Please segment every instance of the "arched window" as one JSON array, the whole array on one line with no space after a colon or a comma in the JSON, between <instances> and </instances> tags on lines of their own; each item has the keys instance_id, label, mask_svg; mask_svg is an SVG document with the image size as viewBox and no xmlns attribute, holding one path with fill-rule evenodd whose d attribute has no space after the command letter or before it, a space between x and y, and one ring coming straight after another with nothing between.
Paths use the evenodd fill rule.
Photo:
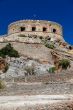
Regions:
<instances>
[{"instance_id":1,"label":"arched window","mask_svg":"<svg viewBox=\"0 0 73 110\"><path fill-rule=\"evenodd\" d=\"M32 31L36 31L36 27L32 27Z\"/></svg>"},{"instance_id":2,"label":"arched window","mask_svg":"<svg viewBox=\"0 0 73 110\"><path fill-rule=\"evenodd\" d=\"M56 29L53 29L53 33L56 33Z\"/></svg>"}]
</instances>

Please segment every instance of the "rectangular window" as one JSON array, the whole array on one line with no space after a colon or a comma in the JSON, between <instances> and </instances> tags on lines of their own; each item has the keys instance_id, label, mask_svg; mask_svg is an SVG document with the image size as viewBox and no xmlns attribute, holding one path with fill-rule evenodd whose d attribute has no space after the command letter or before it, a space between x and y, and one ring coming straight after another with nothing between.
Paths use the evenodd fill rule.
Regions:
<instances>
[{"instance_id":1,"label":"rectangular window","mask_svg":"<svg viewBox=\"0 0 73 110\"><path fill-rule=\"evenodd\" d=\"M25 31L25 27L21 27L21 31Z\"/></svg>"},{"instance_id":2,"label":"rectangular window","mask_svg":"<svg viewBox=\"0 0 73 110\"><path fill-rule=\"evenodd\" d=\"M43 27L43 32L46 32L47 30L47 28Z\"/></svg>"},{"instance_id":3,"label":"rectangular window","mask_svg":"<svg viewBox=\"0 0 73 110\"><path fill-rule=\"evenodd\" d=\"M36 27L32 27L32 31L36 31Z\"/></svg>"}]
</instances>

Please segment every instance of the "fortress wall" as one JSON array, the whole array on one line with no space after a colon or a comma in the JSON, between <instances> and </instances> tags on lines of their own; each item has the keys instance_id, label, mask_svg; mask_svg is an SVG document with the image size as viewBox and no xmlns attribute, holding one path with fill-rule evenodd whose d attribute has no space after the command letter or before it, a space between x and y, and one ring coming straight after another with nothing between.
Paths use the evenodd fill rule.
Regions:
<instances>
[{"instance_id":1,"label":"fortress wall","mask_svg":"<svg viewBox=\"0 0 73 110\"><path fill-rule=\"evenodd\" d=\"M30 57L28 58L39 59L39 61L45 61L51 63L52 63L52 56L49 49L47 49L44 45L40 44L29 44L21 43L23 44L19 43L13 43L14 48L20 52L18 53L22 53L25 57L26 56ZM46 54L45 55L45 53L46 53Z\"/></svg>"},{"instance_id":2,"label":"fortress wall","mask_svg":"<svg viewBox=\"0 0 73 110\"><path fill-rule=\"evenodd\" d=\"M28 90L29 92L30 90L31 94L42 94L40 95L44 94L48 95L46 94L51 95L53 95L58 94L56 95L67 94L73 94L73 83L66 82L62 82L58 81L60 82L52 82L44 83L44 82L41 84L34 86L36 85L24 85L23 88L24 92L28 94L29 94ZM27 77L27 82L33 82L31 83L38 82L38 80L35 80L32 76L28 78L31 80L29 81ZM25 81L25 79L23 76L20 81L20 77L19 75L19 78L14 78L14 81L19 81L19 82L22 81L20 82ZM8 81L12 81L12 79L7 79L7 78L4 80ZM41 82L40 77L38 77L38 78ZM21 89L22 85L21 87L19 86L20 91ZM13 87L12 89L14 89ZM49 79L48 80L49 82Z\"/></svg>"},{"instance_id":3,"label":"fortress wall","mask_svg":"<svg viewBox=\"0 0 73 110\"><path fill-rule=\"evenodd\" d=\"M62 26L59 24L55 22L40 20L20 20L22 21L18 21L11 23L8 27L8 34L6 35L1 36L0 41L1 42L8 41L12 41L17 40L23 42L27 42L31 43L29 42L33 43L31 42L35 43L38 42L36 43L40 43L40 42L39 38L38 40L36 39L32 39L32 40L28 38L30 36L34 38L34 36L38 36L36 37L42 36L43 38L48 37L50 37L52 41L59 39L63 41L64 41L63 38L63 33ZM23 38L17 37L21 34L22 34L26 36L27 36L27 38Z\"/></svg>"},{"instance_id":4,"label":"fortress wall","mask_svg":"<svg viewBox=\"0 0 73 110\"><path fill-rule=\"evenodd\" d=\"M49 63L53 63L52 60L52 56L49 49L44 46L45 45L39 44L28 44L16 42L11 42L12 46L21 54L30 58L37 59L42 62L44 62L44 61L48 63L49 61ZM0 49L4 47L7 43L0 43ZM45 53L46 53L46 54L45 55Z\"/></svg>"},{"instance_id":5,"label":"fortress wall","mask_svg":"<svg viewBox=\"0 0 73 110\"><path fill-rule=\"evenodd\" d=\"M37 59L39 59L45 61L52 61L51 58L50 49L47 49L42 43L40 38L38 37L42 36L44 38L48 36L48 39L50 36L52 42L53 41L58 39L63 40L62 35L62 26L57 23L49 21L39 20L23 20L19 21L12 23L8 26L8 35L4 37L0 38L0 42L3 42L1 43L0 44L0 48L1 48L6 45L5 44L4 42L11 42L16 50L18 50L18 52L23 54L23 55ZM32 27L36 28L33 31ZM43 30L44 27L47 30ZM34 37L36 34L37 38ZM22 34L24 36L19 36ZM23 28L23 29L20 28L24 27Z\"/></svg>"},{"instance_id":6,"label":"fortress wall","mask_svg":"<svg viewBox=\"0 0 73 110\"><path fill-rule=\"evenodd\" d=\"M13 23L8 26L8 33L9 35L14 33L18 33L19 32L20 34L21 30L21 27L25 27L25 31L24 32L26 35L27 31L29 35L31 32L32 35L36 34L37 35L41 34L41 36L44 36L46 33L47 37L49 33L51 33L61 35L62 36L63 35L62 30L62 26L54 22L46 21L42 20L44 21L39 20L41 21L35 20L21 20L23 21L18 21ZM36 30L34 31L32 31L32 27L36 27ZM47 30L43 32L43 27L47 28L45 29ZM54 28L56 31L55 33L53 31Z\"/></svg>"},{"instance_id":7,"label":"fortress wall","mask_svg":"<svg viewBox=\"0 0 73 110\"><path fill-rule=\"evenodd\" d=\"M73 73L70 73L68 70L68 73L53 74L44 75L32 76L27 77L27 82L34 82L32 83L37 82L43 82L43 84L39 87L36 86L35 88L34 86L36 94L37 92L36 93L37 89L38 88L39 88L38 91L39 95L40 93L43 94L50 94L48 95L52 94L50 95L54 94L52 95L57 94L73 94L73 82L67 82L72 79L70 78L73 78ZM24 79L21 77L17 78L15 78L15 81L25 81L25 77ZM29 88L31 87L27 87L27 89ZM33 87L30 89L34 90L32 89Z\"/></svg>"},{"instance_id":8,"label":"fortress wall","mask_svg":"<svg viewBox=\"0 0 73 110\"><path fill-rule=\"evenodd\" d=\"M7 41L16 41L25 42L29 43L27 42L32 43L41 43L40 35L41 37L43 34L44 38L46 37L50 37L51 39L51 41L58 40L59 39L63 41L63 37L60 35L50 33L46 33L40 32L41 33L35 32L33 36L32 33L32 32L27 33L29 32L19 32L21 33L16 33L9 35L6 37L2 37L0 38L0 42ZM38 36L35 35L39 34L38 35ZM35 38L35 36L36 36L36 37Z\"/></svg>"},{"instance_id":9,"label":"fortress wall","mask_svg":"<svg viewBox=\"0 0 73 110\"><path fill-rule=\"evenodd\" d=\"M11 35L5 38L4 39L5 42L10 41L11 42L13 41L16 42L14 41L18 42L31 43L41 43L41 40L38 38L30 37L32 38L26 37L21 37L21 34L13 34L15 35Z\"/></svg>"},{"instance_id":10,"label":"fortress wall","mask_svg":"<svg viewBox=\"0 0 73 110\"><path fill-rule=\"evenodd\" d=\"M8 43L0 43L0 49L6 46Z\"/></svg>"}]
</instances>

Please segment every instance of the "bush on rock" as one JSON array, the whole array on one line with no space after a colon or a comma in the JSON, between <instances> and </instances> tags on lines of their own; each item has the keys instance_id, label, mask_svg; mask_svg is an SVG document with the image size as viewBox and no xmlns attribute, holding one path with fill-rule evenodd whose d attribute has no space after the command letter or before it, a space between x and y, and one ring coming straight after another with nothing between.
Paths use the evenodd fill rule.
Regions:
<instances>
[{"instance_id":1,"label":"bush on rock","mask_svg":"<svg viewBox=\"0 0 73 110\"><path fill-rule=\"evenodd\" d=\"M9 57L19 57L19 53L12 47L10 43L8 44L0 50L0 56L4 58L6 57L7 54Z\"/></svg>"},{"instance_id":2,"label":"bush on rock","mask_svg":"<svg viewBox=\"0 0 73 110\"><path fill-rule=\"evenodd\" d=\"M66 68L70 67L70 61L67 59L63 59L59 61L59 66L62 66L62 69L68 69Z\"/></svg>"}]
</instances>

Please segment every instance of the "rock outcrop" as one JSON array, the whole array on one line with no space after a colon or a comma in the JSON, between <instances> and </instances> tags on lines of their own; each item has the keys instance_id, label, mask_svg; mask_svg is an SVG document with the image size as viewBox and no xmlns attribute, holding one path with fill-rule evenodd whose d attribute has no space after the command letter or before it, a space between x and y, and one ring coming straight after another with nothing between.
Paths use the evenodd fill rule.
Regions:
<instances>
[{"instance_id":1,"label":"rock outcrop","mask_svg":"<svg viewBox=\"0 0 73 110\"><path fill-rule=\"evenodd\" d=\"M4 60L6 59L0 58L0 74L3 72L5 72L5 69L7 65L7 62Z\"/></svg>"}]
</instances>

